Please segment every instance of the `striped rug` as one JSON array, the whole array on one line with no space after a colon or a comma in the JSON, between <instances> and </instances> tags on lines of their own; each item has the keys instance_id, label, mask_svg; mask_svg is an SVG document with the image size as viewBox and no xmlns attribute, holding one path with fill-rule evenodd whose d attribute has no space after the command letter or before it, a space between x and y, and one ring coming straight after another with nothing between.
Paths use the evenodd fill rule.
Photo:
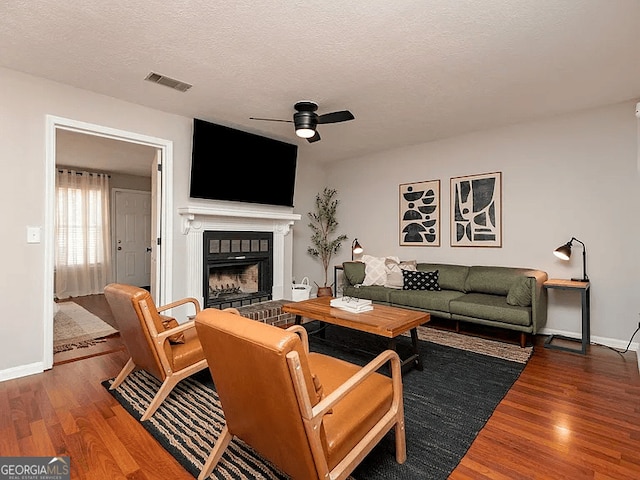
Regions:
<instances>
[{"instance_id":1,"label":"striped rug","mask_svg":"<svg viewBox=\"0 0 640 480\"><path fill-rule=\"evenodd\" d=\"M419 340L425 371L410 371L403 376L407 449L407 461L402 466L395 462L393 435L389 433L352 474L354 480L420 479L445 480L457 465L500 401L508 391L526 365L526 360L509 360L496 356L495 346L485 345L493 354L478 353L435 343L442 336L444 343L464 342L465 338L479 340L458 334L444 335L427 328L420 332L421 339L432 335L429 341ZM152 418L141 424L196 478L224 425L224 416L209 372L205 370L179 383ZM211 477L215 479L284 479L288 478L244 443L234 438ZM132 416L139 419L160 386L160 382L143 371L136 371L117 389L110 392ZM315 342L312 337L311 349L340 357L364 365L369 359L356 348L341 350ZM352 332L333 328L326 331L326 338L365 344L369 349L377 339L358 336L348 339ZM107 389L114 380L108 380L102 383ZM521 347L512 345L514 351Z\"/></svg>"},{"instance_id":2,"label":"striped rug","mask_svg":"<svg viewBox=\"0 0 640 480\"><path fill-rule=\"evenodd\" d=\"M142 424L194 477L198 476L224 425L224 415L210 377L206 371L184 380L177 385L153 416ZM249 447L235 437L217 467L212 478L229 479L283 479L287 478L268 462L262 459ZM143 371L136 371L130 375L124 383L111 393L135 418L139 419L162 384L154 377ZM108 389L112 383L113 379L102 383Z\"/></svg>"}]
</instances>

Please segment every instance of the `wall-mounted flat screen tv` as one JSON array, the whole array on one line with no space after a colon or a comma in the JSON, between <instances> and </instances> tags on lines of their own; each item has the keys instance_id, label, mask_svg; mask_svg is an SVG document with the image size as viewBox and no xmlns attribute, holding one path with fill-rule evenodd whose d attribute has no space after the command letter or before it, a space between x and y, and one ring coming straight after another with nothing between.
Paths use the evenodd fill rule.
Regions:
<instances>
[{"instance_id":1,"label":"wall-mounted flat screen tv","mask_svg":"<svg viewBox=\"0 0 640 480\"><path fill-rule=\"evenodd\" d=\"M190 192L190 197L202 199L223 200L285 206L293 206L293 199L296 175L297 145L292 144L194 118Z\"/></svg>"}]
</instances>

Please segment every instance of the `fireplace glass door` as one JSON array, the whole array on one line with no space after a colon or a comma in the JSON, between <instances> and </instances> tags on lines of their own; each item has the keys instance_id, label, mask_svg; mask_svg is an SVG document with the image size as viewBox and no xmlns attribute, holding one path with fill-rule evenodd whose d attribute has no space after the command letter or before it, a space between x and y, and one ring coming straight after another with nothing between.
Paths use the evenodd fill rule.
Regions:
<instances>
[{"instance_id":1,"label":"fireplace glass door","mask_svg":"<svg viewBox=\"0 0 640 480\"><path fill-rule=\"evenodd\" d=\"M207 231L204 236L204 289L205 307L225 308L247 305L271 299L273 282L272 273L272 250L273 234L269 232L229 232Z\"/></svg>"}]
</instances>

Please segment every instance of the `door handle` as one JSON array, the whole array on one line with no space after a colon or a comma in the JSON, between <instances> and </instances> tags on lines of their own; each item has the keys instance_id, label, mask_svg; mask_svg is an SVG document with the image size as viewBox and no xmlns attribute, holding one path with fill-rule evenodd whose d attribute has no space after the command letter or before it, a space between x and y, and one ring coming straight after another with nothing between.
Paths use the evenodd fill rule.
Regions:
<instances>
[{"instance_id":1,"label":"door handle","mask_svg":"<svg viewBox=\"0 0 640 480\"><path fill-rule=\"evenodd\" d=\"M147 247L146 250L147 252L151 252L152 250L152 248L151 247Z\"/></svg>"},{"instance_id":2,"label":"door handle","mask_svg":"<svg viewBox=\"0 0 640 480\"><path fill-rule=\"evenodd\" d=\"M117 250L121 251L119 250L122 250L122 247L120 246L118 246L117 249Z\"/></svg>"}]
</instances>

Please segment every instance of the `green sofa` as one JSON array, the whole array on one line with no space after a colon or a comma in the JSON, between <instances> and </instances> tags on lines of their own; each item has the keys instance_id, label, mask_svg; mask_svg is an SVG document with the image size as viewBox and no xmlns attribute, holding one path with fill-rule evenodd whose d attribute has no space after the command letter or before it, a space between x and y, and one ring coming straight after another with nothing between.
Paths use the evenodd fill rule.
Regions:
<instances>
[{"instance_id":1,"label":"green sofa","mask_svg":"<svg viewBox=\"0 0 640 480\"><path fill-rule=\"evenodd\" d=\"M417 263L416 270L423 272L437 272L438 283L441 290L407 290L378 285L362 286L365 276L365 263L355 261L343 263L343 295L368 299L381 304L427 311L434 317L454 321L456 331L460 330L460 321L512 330L520 333L520 346L526 346L528 334L534 335L546 324L547 312L546 290L542 287L548 277L546 272L533 269L490 266L469 266L433 263Z\"/></svg>"}]
</instances>

